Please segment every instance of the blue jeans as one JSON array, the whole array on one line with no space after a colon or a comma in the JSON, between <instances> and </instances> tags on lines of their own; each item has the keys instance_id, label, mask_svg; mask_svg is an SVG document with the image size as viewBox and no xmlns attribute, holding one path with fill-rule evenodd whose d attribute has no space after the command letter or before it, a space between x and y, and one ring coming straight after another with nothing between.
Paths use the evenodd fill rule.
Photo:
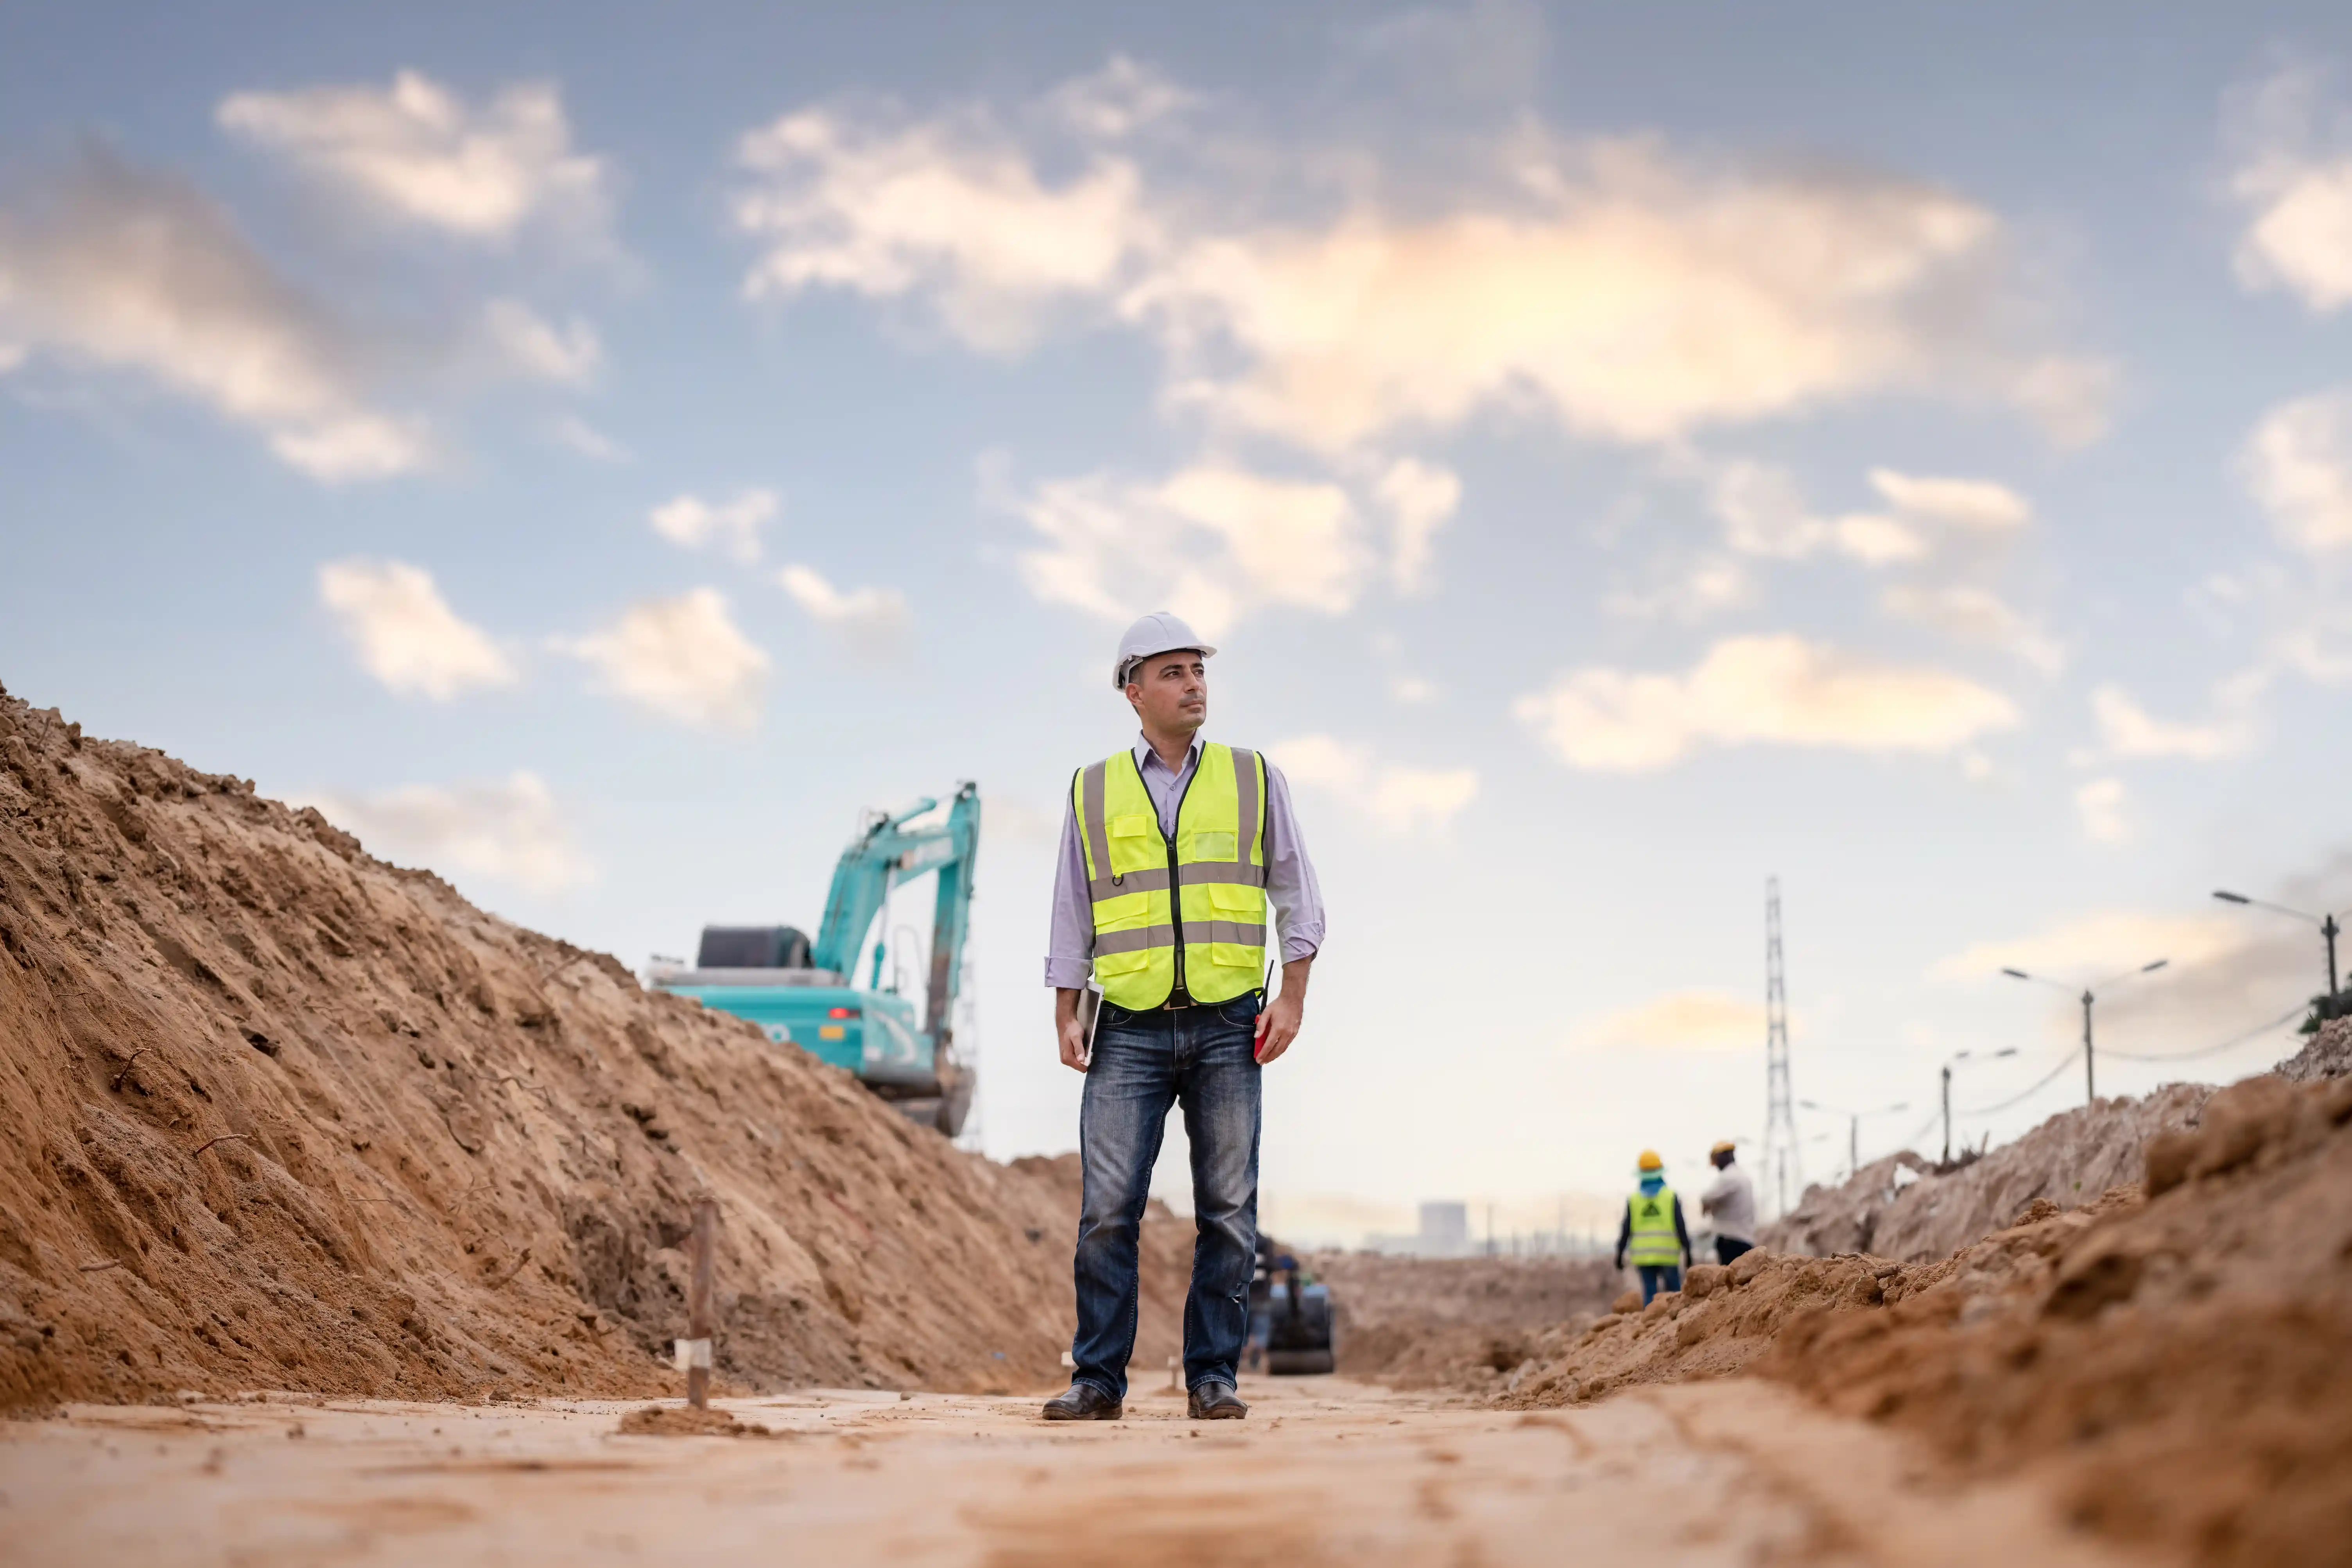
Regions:
<instances>
[{"instance_id":1,"label":"blue jeans","mask_svg":"<svg viewBox=\"0 0 2352 1568\"><path fill-rule=\"evenodd\" d=\"M1654 1266L1643 1264L1638 1269L1645 1306L1662 1289L1670 1292L1678 1292L1682 1287L1681 1268L1674 1265Z\"/></svg>"},{"instance_id":2,"label":"blue jeans","mask_svg":"<svg viewBox=\"0 0 2352 1568\"><path fill-rule=\"evenodd\" d=\"M1188 1389L1211 1380L1234 1384L1247 1330L1247 1294L1255 1266L1261 1069L1253 1054L1259 998L1254 994L1219 1005L1139 1013L1103 1004L1083 1092L1081 1121L1083 1204L1074 1266L1077 1324L1072 1348L1076 1378L1123 1400L1137 1327L1139 1232L1169 1110L1181 1104L1191 1151L1196 1230L1192 1274L1184 1313L1184 1373Z\"/></svg>"}]
</instances>

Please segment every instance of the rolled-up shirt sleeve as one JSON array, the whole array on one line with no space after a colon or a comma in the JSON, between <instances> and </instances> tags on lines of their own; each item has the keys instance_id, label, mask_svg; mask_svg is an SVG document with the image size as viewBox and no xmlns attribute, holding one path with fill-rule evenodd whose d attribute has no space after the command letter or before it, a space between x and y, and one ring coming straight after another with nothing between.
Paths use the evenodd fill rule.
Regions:
<instances>
[{"instance_id":1,"label":"rolled-up shirt sleeve","mask_svg":"<svg viewBox=\"0 0 2352 1568\"><path fill-rule=\"evenodd\" d=\"M1066 791L1064 828L1057 863L1045 981L1048 988L1076 989L1086 985L1092 973L1093 918L1080 834L1073 805Z\"/></svg>"},{"instance_id":2,"label":"rolled-up shirt sleeve","mask_svg":"<svg viewBox=\"0 0 2352 1568\"><path fill-rule=\"evenodd\" d=\"M1279 915L1283 963L1315 956L1325 940L1326 916L1319 885L1297 822L1286 779L1269 759L1266 837L1267 895Z\"/></svg>"}]
</instances>

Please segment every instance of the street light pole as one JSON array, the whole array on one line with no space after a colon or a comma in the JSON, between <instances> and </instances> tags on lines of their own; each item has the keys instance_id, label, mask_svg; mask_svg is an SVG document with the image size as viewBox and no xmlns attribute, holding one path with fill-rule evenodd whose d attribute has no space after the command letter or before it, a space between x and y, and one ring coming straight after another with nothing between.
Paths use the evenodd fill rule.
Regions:
<instances>
[{"instance_id":1,"label":"street light pole","mask_svg":"<svg viewBox=\"0 0 2352 1568\"><path fill-rule=\"evenodd\" d=\"M2339 984L2336 940L2342 931L2333 911L2318 916L2231 892L2217 890L2211 895L2220 901L2265 909L2316 924L2326 942L2328 995L2332 1000L2338 994Z\"/></svg>"},{"instance_id":2,"label":"street light pole","mask_svg":"<svg viewBox=\"0 0 2352 1568\"><path fill-rule=\"evenodd\" d=\"M1831 1106L1807 1100L1797 1102L1805 1109L1845 1115L1849 1118L1849 1180L1859 1172L1858 1131L1860 1117L1864 1114L1883 1114L1907 1110L1907 1102L1899 1102L1865 1112Z\"/></svg>"},{"instance_id":3,"label":"street light pole","mask_svg":"<svg viewBox=\"0 0 2352 1568\"><path fill-rule=\"evenodd\" d=\"M2082 995L2084 1027L2083 1035L2086 1078L2086 1104L2095 1103L2096 1099L2093 1037L2093 1017L2094 994L2086 987Z\"/></svg>"},{"instance_id":4,"label":"street light pole","mask_svg":"<svg viewBox=\"0 0 2352 1568\"><path fill-rule=\"evenodd\" d=\"M1950 1092L1952 1063L1947 1062L1941 1068L1941 1107L1943 1128L1943 1139L1942 1154L1938 1164L1948 1165L1950 1161L1951 1121Z\"/></svg>"},{"instance_id":5,"label":"street light pole","mask_svg":"<svg viewBox=\"0 0 2352 1568\"><path fill-rule=\"evenodd\" d=\"M1948 1167L1951 1161L1951 1121L1950 1088L1953 1067L1959 1061L1972 1058L1972 1052L1962 1050L1948 1060L1941 1068L1941 1104L1943 1125L1943 1152L1940 1163ZM2012 1058L2018 1054L2017 1047L2007 1047L1989 1054L1990 1058Z\"/></svg>"},{"instance_id":6,"label":"street light pole","mask_svg":"<svg viewBox=\"0 0 2352 1568\"><path fill-rule=\"evenodd\" d=\"M2095 1103L2096 1099L2094 1056L2093 1014L2095 995L2094 988L2086 984L2079 998L2083 1010L2083 1046L2085 1061L2087 1103ZM2098 983L2102 985L2110 984L2142 974L2153 973L2168 966L2169 959L2160 959ZM2005 967L2000 973L2006 976L2054 986L2062 991L2070 988L2056 982L2017 969Z\"/></svg>"}]
</instances>

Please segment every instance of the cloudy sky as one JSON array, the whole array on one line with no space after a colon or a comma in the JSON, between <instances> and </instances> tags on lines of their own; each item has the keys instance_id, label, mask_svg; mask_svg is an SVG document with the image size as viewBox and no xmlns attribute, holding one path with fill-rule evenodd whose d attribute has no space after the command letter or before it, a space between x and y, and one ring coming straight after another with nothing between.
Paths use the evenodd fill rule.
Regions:
<instances>
[{"instance_id":1,"label":"cloudy sky","mask_svg":"<svg viewBox=\"0 0 2352 1568\"><path fill-rule=\"evenodd\" d=\"M2009 1135L2081 1095L2070 1001L1996 973L2018 965L2073 984L2168 958L2100 1004L2102 1089L2255 1070L2292 1045L2280 1030L2183 1062L2278 1019L2323 981L2316 933L2208 897L2219 886L2315 910L2352 898L2352 18L2339 5L1979 7L1937 18L1829 6L1440 7L10 7L0 30L0 680L33 702L328 808L381 854L436 868L496 910L641 964L715 921L813 921L858 811L980 780L987 812L972 963L990 1152L1069 1147L1079 1080L1054 1063L1040 968L1059 797L1071 771L1132 736L1106 666L1125 619L1171 606L1214 636L1213 733L1265 748L1291 775L1332 910L1303 1042L1269 1079L1265 1186L1295 1225L1453 1194L1538 1213L1560 1191L1613 1190L1645 1143L1692 1177L1707 1141L1762 1131L1762 894L1781 879L1799 1095L1864 1110L1865 1152L1921 1138L1948 1057L2017 1050L1958 1070L1963 1136ZM1843 1118L1803 1112L1810 1171L1839 1161Z\"/></svg>"}]
</instances>

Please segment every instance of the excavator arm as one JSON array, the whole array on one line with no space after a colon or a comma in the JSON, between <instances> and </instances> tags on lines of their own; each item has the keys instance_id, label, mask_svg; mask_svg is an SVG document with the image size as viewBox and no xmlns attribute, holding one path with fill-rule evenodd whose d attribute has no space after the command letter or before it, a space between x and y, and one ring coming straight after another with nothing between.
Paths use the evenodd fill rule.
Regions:
<instances>
[{"instance_id":1,"label":"excavator arm","mask_svg":"<svg viewBox=\"0 0 2352 1568\"><path fill-rule=\"evenodd\" d=\"M939 803L930 797L895 816L877 816L844 852L833 876L823 921L810 958L814 967L848 977L876 919L884 909L892 887L929 870L938 875L924 1032L931 1043L935 1068L945 1080L954 1003L960 987L978 840L980 807L975 783L960 784L944 821L910 828L909 825L936 812ZM887 933L877 946L869 988L878 985Z\"/></svg>"}]
</instances>

